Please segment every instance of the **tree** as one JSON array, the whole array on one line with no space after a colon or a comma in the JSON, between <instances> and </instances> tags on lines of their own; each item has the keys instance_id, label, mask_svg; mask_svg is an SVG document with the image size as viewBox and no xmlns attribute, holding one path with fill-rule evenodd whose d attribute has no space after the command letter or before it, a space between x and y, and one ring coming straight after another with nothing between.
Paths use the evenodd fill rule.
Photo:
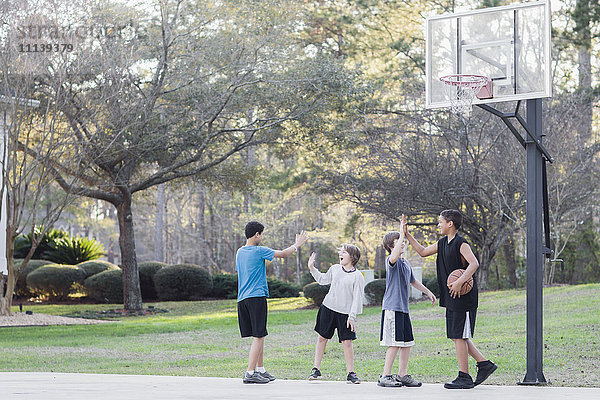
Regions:
<instances>
[{"instance_id":1,"label":"tree","mask_svg":"<svg viewBox=\"0 0 600 400\"><path fill-rule=\"evenodd\" d=\"M127 310L136 310L142 307L135 249L132 207L133 195L164 182L207 174L214 168L233 159L246 148L272 142L281 135L288 120L315 127L328 110L339 108L349 94L352 80L338 63L326 56L309 57L289 36L298 26L292 1L255 2L224 1L217 4L158 1L155 15L114 3L90 0L78 13L91 20L96 27L112 27L115 33L105 34L106 28L79 43L71 54L58 62L48 59L48 72L40 75L40 86L49 100L68 121L73 153L79 155L84 162L78 166L57 162L52 170L56 180L66 192L107 201L116 208L119 225L119 241L123 271L124 305ZM80 183L75 185L66 181L69 176L78 177ZM68 81L59 81L60 76L69 76Z\"/></svg>"}]
</instances>

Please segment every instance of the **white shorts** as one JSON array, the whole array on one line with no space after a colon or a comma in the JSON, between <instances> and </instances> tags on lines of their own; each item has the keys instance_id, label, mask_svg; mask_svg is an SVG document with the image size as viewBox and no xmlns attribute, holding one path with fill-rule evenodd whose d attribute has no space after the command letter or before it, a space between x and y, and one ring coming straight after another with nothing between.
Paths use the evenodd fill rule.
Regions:
<instances>
[{"instance_id":1,"label":"white shorts","mask_svg":"<svg viewBox=\"0 0 600 400\"><path fill-rule=\"evenodd\" d=\"M411 347L415 345L412 328L408 314L389 310L383 310L381 324L380 345L387 347ZM399 338L404 340L395 340Z\"/></svg>"}]
</instances>

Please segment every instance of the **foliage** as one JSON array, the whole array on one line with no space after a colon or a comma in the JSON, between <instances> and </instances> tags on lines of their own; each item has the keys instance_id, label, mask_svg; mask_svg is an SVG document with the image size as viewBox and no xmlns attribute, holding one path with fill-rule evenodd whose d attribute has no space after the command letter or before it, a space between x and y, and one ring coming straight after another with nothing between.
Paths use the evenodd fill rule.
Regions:
<instances>
[{"instance_id":1,"label":"foliage","mask_svg":"<svg viewBox=\"0 0 600 400\"><path fill-rule=\"evenodd\" d=\"M213 285L211 277L207 269L196 265L188 264L178 264L161 268L154 274L154 282L158 296L162 300L196 300L201 298L210 296Z\"/></svg>"},{"instance_id":2,"label":"foliage","mask_svg":"<svg viewBox=\"0 0 600 400\"><path fill-rule=\"evenodd\" d=\"M311 283L315 282L315 280L311 273L309 271L301 276L301 279L300 286L303 288L307 285Z\"/></svg>"},{"instance_id":3,"label":"foliage","mask_svg":"<svg viewBox=\"0 0 600 400\"><path fill-rule=\"evenodd\" d=\"M580 226L578 231L574 233L561 254L564 264L557 263L551 266L555 269L553 282L572 284L600 282L600 235L594 229L591 221L588 221Z\"/></svg>"},{"instance_id":4,"label":"foliage","mask_svg":"<svg viewBox=\"0 0 600 400\"><path fill-rule=\"evenodd\" d=\"M158 270L164 267L168 266L168 264L160 262L154 261L150 261L146 262L143 262L138 265L140 281L142 300L153 300L158 298L154 282L154 276Z\"/></svg>"},{"instance_id":5,"label":"foliage","mask_svg":"<svg viewBox=\"0 0 600 400\"><path fill-rule=\"evenodd\" d=\"M27 285L34 292L48 297L52 299L56 299L63 300L67 298L69 294L73 292L75 284L82 284L85 278L85 274L83 270L76 266L71 265L49 264L38 268L28 274L26 279Z\"/></svg>"},{"instance_id":6,"label":"foliage","mask_svg":"<svg viewBox=\"0 0 600 400\"><path fill-rule=\"evenodd\" d=\"M82 269L85 273L85 279L91 276L107 270L115 270L120 268L118 266L106 261L100 260L94 260L92 261L88 261L77 264L78 267Z\"/></svg>"},{"instance_id":7,"label":"foliage","mask_svg":"<svg viewBox=\"0 0 600 400\"><path fill-rule=\"evenodd\" d=\"M303 293L306 298L311 300L315 305L320 306L322 303L330 288L330 285L321 285L316 282L307 285L303 287Z\"/></svg>"},{"instance_id":8,"label":"foliage","mask_svg":"<svg viewBox=\"0 0 600 400\"><path fill-rule=\"evenodd\" d=\"M385 293L386 283L386 279L376 279L366 284L364 290L365 295L370 305L378 305L382 304L383 297Z\"/></svg>"},{"instance_id":9,"label":"foliage","mask_svg":"<svg viewBox=\"0 0 600 400\"><path fill-rule=\"evenodd\" d=\"M98 259L104 255L104 248L101 242L95 241L97 240L83 237L72 237L68 236L56 240L53 246L53 250L49 254L49 259L53 262L71 265L75 265L86 261Z\"/></svg>"},{"instance_id":10,"label":"foliage","mask_svg":"<svg viewBox=\"0 0 600 400\"><path fill-rule=\"evenodd\" d=\"M423 279L423 283L438 299L440 296L440 289L438 284L437 277L427 279Z\"/></svg>"},{"instance_id":11,"label":"foliage","mask_svg":"<svg viewBox=\"0 0 600 400\"><path fill-rule=\"evenodd\" d=\"M52 262L47 260L37 260L31 259L27 264L24 269L20 273L16 287L15 292L17 296L27 297L32 294L27 285L26 279L28 274L42 266L52 264ZM15 267L18 271L21 267L23 260L15 260Z\"/></svg>"},{"instance_id":12,"label":"foliage","mask_svg":"<svg viewBox=\"0 0 600 400\"><path fill-rule=\"evenodd\" d=\"M87 292L88 296L102 303L120 303L123 298L122 270L118 268L116 269L110 269L91 276L85 279L84 286Z\"/></svg>"},{"instance_id":13,"label":"foliage","mask_svg":"<svg viewBox=\"0 0 600 400\"><path fill-rule=\"evenodd\" d=\"M269 296L273 298L299 297L300 288L290 283L272 278L268 278L267 280L269 291Z\"/></svg>"},{"instance_id":14,"label":"foliage","mask_svg":"<svg viewBox=\"0 0 600 400\"><path fill-rule=\"evenodd\" d=\"M32 259L41 259L50 260L49 256L54 247L56 241L69 236L66 231L52 228L50 229L41 237L32 257ZM17 236L14 245L14 258L24 259L31 249L33 237L32 233ZM37 236L41 234L43 227L39 226L35 226L33 235Z\"/></svg>"},{"instance_id":15,"label":"foliage","mask_svg":"<svg viewBox=\"0 0 600 400\"><path fill-rule=\"evenodd\" d=\"M233 299L237 298L238 283L236 274L213 274L212 278L213 280L213 286L212 297L220 299Z\"/></svg>"}]
</instances>

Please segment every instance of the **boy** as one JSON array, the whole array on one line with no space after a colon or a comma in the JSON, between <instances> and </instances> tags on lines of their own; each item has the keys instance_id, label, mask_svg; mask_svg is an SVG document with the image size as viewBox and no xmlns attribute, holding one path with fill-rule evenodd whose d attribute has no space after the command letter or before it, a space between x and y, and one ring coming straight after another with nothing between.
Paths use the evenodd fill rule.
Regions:
<instances>
[{"instance_id":1,"label":"boy","mask_svg":"<svg viewBox=\"0 0 600 400\"><path fill-rule=\"evenodd\" d=\"M383 239L383 245L389 255L386 260L386 288L383 299L382 308L380 342L381 346L387 346L386 356L383 373L379 378L378 385L384 387L419 387L423 385L407 374L407 367L411 348L414 344L414 340L408 307L410 288L412 286L424 293L435 305L436 299L433 293L419 281L415 279L410 265L406 259L401 258L405 248L405 240L404 229L405 219L402 215L400 232L393 231L386 234ZM398 352L400 352L398 374L391 376L391 371Z\"/></svg>"},{"instance_id":2,"label":"boy","mask_svg":"<svg viewBox=\"0 0 600 400\"><path fill-rule=\"evenodd\" d=\"M330 290L324 299L319 309L314 330L319 334L315 350L314 366L308 380L314 380L321 377L320 366L328 340L332 338L335 329L337 329L338 338L343 348L347 369L347 383L359 384L360 380L354 371L354 357L352 341L356 339L355 328L356 316L362 312L362 305L365 281L364 276L355 268L360 258L360 251L358 247L348 244L343 244L339 251L339 257L340 263L331 266L327 272L323 274L314 267L316 254L312 253L308 262L308 266L312 275L320 285L331 284Z\"/></svg>"},{"instance_id":3,"label":"boy","mask_svg":"<svg viewBox=\"0 0 600 400\"><path fill-rule=\"evenodd\" d=\"M243 377L243 383L268 383L276 378L265 370L263 360L264 338L268 334L266 329L267 317L267 299L269 295L267 283L265 259L270 261L275 257L283 258L290 255L307 241L307 236L304 231L296 235L295 244L283 250L274 250L259 245L263 238L264 225L256 221L251 221L245 226L246 245L237 250L236 259L236 270L238 274L238 319L240 332L242 337L254 337L249 354L248 368Z\"/></svg>"},{"instance_id":4,"label":"boy","mask_svg":"<svg viewBox=\"0 0 600 400\"><path fill-rule=\"evenodd\" d=\"M470 389L486 380L497 368L495 364L487 359L481 354L472 341L475 326L476 312L478 304L478 290L474 274L479 266L478 262L467 241L457 233L462 223L462 214L457 210L446 210L441 212L437 222L441 234L446 235L432 245L425 247L418 243L408 231L407 225L404 225L405 234L409 242L421 257L426 257L437 253L436 267L438 284L440 289L440 306L446 307L446 322L447 338L454 340L460 372L455 380L444 385L448 389ZM449 274L454 270L464 268L466 263L467 268L461 277L451 284L446 283ZM469 374L468 363L469 355L477 361L477 375L474 382ZM473 276L473 287L470 292L462 296L458 295L463 283Z\"/></svg>"}]
</instances>

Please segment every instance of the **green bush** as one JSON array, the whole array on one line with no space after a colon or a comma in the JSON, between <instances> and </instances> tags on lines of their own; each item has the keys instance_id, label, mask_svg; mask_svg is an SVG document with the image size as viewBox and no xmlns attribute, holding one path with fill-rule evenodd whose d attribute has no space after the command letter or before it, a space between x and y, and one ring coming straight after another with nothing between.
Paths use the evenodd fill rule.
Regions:
<instances>
[{"instance_id":1,"label":"green bush","mask_svg":"<svg viewBox=\"0 0 600 400\"><path fill-rule=\"evenodd\" d=\"M312 301L315 305L319 306L322 304L323 300L329 291L331 285L321 285L316 282L307 285L303 287L304 297Z\"/></svg>"},{"instance_id":2,"label":"green bush","mask_svg":"<svg viewBox=\"0 0 600 400\"><path fill-rule=\"evenodd\" d=\"M85 279L84 286L89 296L99 302L106 303L123 303L122 269L118 268L116 269L110 269L91 276Z\"/></svg>"},{"instance_id":3,"label":"green bush","mask_svg":"<svg viewBox=\"0 0 600 400\"><path fill-rule=\"evenodd\" d=\"M157 271L164 267L168 267L168 264L160 262L154 261L150 261L146 262L138 263L142 300L154 300L158 298L157 292L155 287L153 278Z\"/></svg>"},{"instance_id":4,"label":"green bush","mask_svg":"<svg viewBox=\"0 0 600 400\"><path fill-rule=\"evenodd\" d=\"M55 241L62 238L68 237L68 232L61 230L51 228L40 239L37 247L31 259L49 259L49 254L54 248ZM32 233L25 235L20 235L15 239L14 248L14 258L19 259L24 259L30 251L32 244ZM34 231L36 236L40 234L43 228L40 226L35 226Z\"/></svg>"},{"instance_id":5,"label":"green bush","mask_svg":"<svg viewBox=\"0 0 600 400\"><path fill-rule=\"evenodd\" d=\"M211 277L207 269L196 265L188 264L181 264L164 267L158 270L154 276L154 282L158 297L162 300L196 300L201 298L210 296L213 285Z\"/></svg>"},{"instance_id":6,"label":"green bush","mask_svg":"<svg viewBox=\"0 0 600 400\"><path fill-rule=\"evenodd\" d=\"M212 278L213 280L213 284L212 297L220 299L233 299L237 298L238 285L237 278L237 274L214 274Z\"/></svg>"},{"instance_id":7,"label":"green bush","mask_svg":"<svg viewBox=\"0 0 600 400\"><path fill-rule=\"evenodd\" d=\"M95 260L103 256L104 254L104 249L102 244L94 239L90 239L83 237L63 237L55 240L52 251L50 251L48 259L57 263L72 265L75 265L86 261Z\"/></svg>"},{"instance_id":8,"label":"green bush","mask_svg":"<svg viewBox=\"0 0 600 400\"><path fill-rule=\"evenodd\" d=\"M364 289L365 296L369 304L374 305L381 305L385 291L386 285L386 279L375 279L367 284Z\"/></svg>"},{"instance_id":9,"label":"green bush","mask_svg":"<svg viewBox=\"0 0 600 400\"><path fill-rule=\"evenodd\" d=\"M15 291L16 295L20 297L28 297L33 294L27 286L26 278L28 274L44 265L53 264L51 261L43 260L30 260L25 267L21 272L17 281ZM16 260L15 258L14 263L15 269L20 268L23 260Z\"/></svg>"},{"instance_id":10,"label":"green bush","mask_svg":"<svg viewBox=\"0 0 600 400\"><path fill-rule=\"evenodd\" d=\"M50 264L38 268L28 274L26 278L27 285L34 293L45 295L52 299L66 299L73 290L76 284L82 284L86 275L83 270L76 266L70 265Z\"/></svg>"},{"instance_id":11,"label":"green bush","mask_svg":"<svg viewBox=\"0 0 600 400\"><path fill-rule=\"evenodd\" d=\"M434 278L427 279L423 279L423 283L439 300L440 294L440 289L438 284L437 277L432 277Z\"/></svg>"},{"instance_id":12,"label":"green bush","mask_svg":"<svg viewBox=\"0 0 600 400\"><path fill-rule=\"evenodd\" d=\"M104 271L109 270L115 270L120 268L118 266L106 261L100 260L91 260L93 261L88 261L77 264L78 267L82 269L85 273L85 278L92 276Z\"/></svg>"},{"instance_id":13,"label":"green bush","mask_svg":"<svg viewBox=\"0 0 600 400\"><path fill-rule=\"evenodd\" d=\"M301 276L301 280L300 285L302 288L311 283L315 282L315 280L311 273L309 271Z\"/></svg>"},{"instance_id":14,"label":"green bush","mask_svg":"<svg viewBox=\"0 0 600 400\"><path fill-rule=\"evenodd\" d=\"M278 298L297 297L299 296L300 288L290 283L272 278L268 278L267 280L269 291L269 296L272 298Z\"/></svg>"}]
</instances>

